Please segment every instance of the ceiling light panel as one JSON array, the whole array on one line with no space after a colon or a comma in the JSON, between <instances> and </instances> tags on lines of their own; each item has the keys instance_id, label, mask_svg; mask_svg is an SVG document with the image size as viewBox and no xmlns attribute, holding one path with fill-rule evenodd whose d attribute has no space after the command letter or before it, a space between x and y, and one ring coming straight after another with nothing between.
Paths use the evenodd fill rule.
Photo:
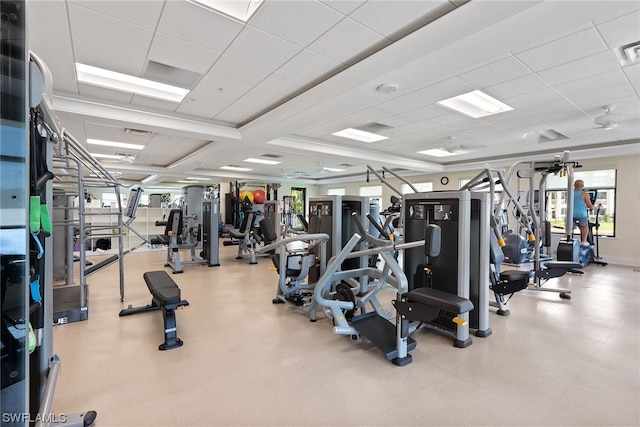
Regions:
<instances>
[{"instance_id":1,"label":"ceiling light panel","mask_svg":"<svg viewBox=\"0 0 640 427\"><path fill-rule=\"evenodd\" d=\"M278 161L264 159L256 158L247 158L247 159L242 160L246 162L255 163L269 165L276 165L282 163Z\"/></svg>"},{"instance_id":2,"label":"ceiling light panel","mask_svg":"<svg viewBox=\"0 0 640 427\"><path fill-rule=\"evenodd\" d=\"M436 149L432 149L420 151L417 153L430 156L437 157L445 157L455 155L458 153L448 151L448 150L437 148Z\"/></svg>"},{"instance_id":3,"label":"ceiling light panel","mask_svg":"<svg viewBox=\"0 0 640 427\"><path fill-rule=\"evenodd\" d=\"M479 90L475 90L470 92L437 102L437 104L458 112L462 113L473 118L478 118L500 113L513 110L513 108Z\"/></svg>"},{"instance_id":4,"label":"ceiling light panel","mask_svg":"<svg viewBox=\"0 0 640 427\"><path fill-rule=\"evenodd\" d=\"M236 0L232 1L226 0L187 0L190 2L197 5L237 19L243 22L247 22L252 15L257 11L259 5L261 4L262 0Z\"/></svg>"},{"instance_id":5,"label":"ceiling light panel","mask_svg":"<svg viewBox=\"0 0 640 427\"><path fill-rule=\"evenodd\" d=\"M136 94L174 102L181 102L190 90L136 77L84 64L76 63L76 68L78 81L83 83Z\"/></svg>"},{"instance_id":6,"label":"ceiling light panel","mask_svg":"<svg viewBox=\"0 0 640 427\"><path fill-rule=\"evenodd\" d=\"M129 149L140 150L144 149L144 145L117 142L93 139L87 139L87 144L94 145L107 146L112 147Z\"/></svg>"},{"instance_id":7,"label":"ceiling light panel","mask_svg":"<svg viewBox=\"0 0 640 427\"><path fill-rule=\"evenodd\" d=\"M225 170L240 171L250 171L253 169L234 166L223 166L219 168Z\"/></svg>"},{"instance_id":8,"label":"ceiling light panel","mask_svg":"<svg viewBox=\"0 0 640 427\"><path fill-rule=\"evenodd\" d=\"M346 129L332 133L332 135L340 137L368 143L375 142L383 140L388 139L388 137L364 131L352 128L348 128Z\"/></svg>"}]
</instances>

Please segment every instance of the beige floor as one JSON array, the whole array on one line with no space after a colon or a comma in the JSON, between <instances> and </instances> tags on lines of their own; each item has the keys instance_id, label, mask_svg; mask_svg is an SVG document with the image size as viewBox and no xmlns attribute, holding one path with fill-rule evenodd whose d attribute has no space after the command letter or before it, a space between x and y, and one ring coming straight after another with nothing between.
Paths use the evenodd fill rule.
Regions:
<instances>
[{"instance_id":1,"label":"beige floor","mask_svg":"<svg viewBox=\"0 0 640 427\"><path fill-rule=\"evenodd\" d=\"M70 413L92 409L98 411L97 426L392 426L493 425L569 426L640 425L640 272L625 266L587 266L585 276L567 275L544 286L566 286L572 290L572 300L561 300L556 293L522 291L509 302L511 317L500 317L492 310L490 320L493 333L489 338L473 338L473 345L465 349L453 348L451 338L421 330L416 334L417 348L412 352L413 363L405 367L394 367L375 347L333 334L331 322L324 317L316 323L283 305L271 304L277 278L266 258L253 265L235 259L236 247L221 247L221 267L186 266L183 274L172 276L191 305L177 313L178 335L185 343L181 348L158 352L157 346L163 341L161 312L154 312L119 318L118 311L128 305L145 305L151 300L141 275L146 271L163 270L165 251L132 253L126 257L126 302L119 300L117 264L90 277L89 320L54 327L54 350L62 358L62 372L57 385L54 411Z\"/></svg>"}]
</instances>

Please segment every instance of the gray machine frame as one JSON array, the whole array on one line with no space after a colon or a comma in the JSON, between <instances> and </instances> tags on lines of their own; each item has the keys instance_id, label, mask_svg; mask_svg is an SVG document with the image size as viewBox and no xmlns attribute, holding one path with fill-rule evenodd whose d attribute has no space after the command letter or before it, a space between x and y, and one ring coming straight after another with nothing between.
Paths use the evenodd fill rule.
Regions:
<instances>
[{"instance_id":1,"label":"gray machine frame","mask_svg":"<svg viewBox=\"0 0 640 427\"><path fill-rule=\"evenodd\" d=\"M186 265L206 265L210 267L219 266L219 239L218 230L219 226L220 202L219 198L204 199L205 190L204 186L193 186L183 187L183 196L184 204L182 208L183 220L183 229L179 230L179 219L174 217L174 223L169 226L173 232L169 239L165 267L171 267L174 274L184 273L182 267ZM180 251L188 249L191 259L187 261L182 260ZM200 227L201 233L194 233L193 227ZM178 236L187 237L182 243L178 242ZM207 238L205 243L205 235Z\"/></svg>"},{"instance_id":2,"label":"gray machine frame","mask_svg":"<svg viewBox=\"0 0 640 427\"><path fill-rule=\"evenodd\" d=\"M364 196L336 195L314 196L309 198L309 219L314 216L321 216L320 230L312 230L312 232L329 234L330 238L327 244L326 255L328 260L337 255L358 230L352 219L352 213L356 212L365 222L364 226L368 229L368 222L367 215L370 209L370 203L369 198ZM349 261L349 267L345 264L342 268L365 269L369 263L366 254ZM362 294L367 291L368 279L364 274L357 281L359 288L358 293ZM356 246L355 250L366 250L366 243L362 242ZM350 208L346 214L342 212L343 204L347 204ZM351 209L354 204L361 204L355 209ZM329 217L331 221L324 221L324 217ZM311 280L315 282L318 278L312 276Z\"/></svg>"},{"instance_id":3,"label":"gray machine frame","mask_svg":"<svg viewBox=\"0 0 640 427\"><path fill-rule=\"evenodd\" d=\"M422 233L426 225L432 223L443 227L443 251L441 258L453 249L457 259L455 268L457 272L454 287L449 284L448 288L455 288L456 295L471 300L475 306L471 312L459 315L466 322L456 324L454 329L449 325L437 323L423 325L445 332L455 335L454 346L465 347L471 344L469 329L476 329L475 336L486 337L492 334L489 324L489 291L490 287L489 264L490 198L487 192L457 191L407 194L403 197L404 222L404 238L407 243L424 239L424 235L416 235L411 226L412 214L411 209L415 206L422 206L426 213L426 207L458 203L457 220L457 238L455 247L451 246L451 241L446 238L446 223L454 219L428 218L426 214L418 218L422 224L414 228ZM413 275L424 258L419 248L405 250L404 269L408 278L410 291L416 285ZM434 282L434 288L451 293L451 289L445 289Z\"/></svg>"}]
</instances>

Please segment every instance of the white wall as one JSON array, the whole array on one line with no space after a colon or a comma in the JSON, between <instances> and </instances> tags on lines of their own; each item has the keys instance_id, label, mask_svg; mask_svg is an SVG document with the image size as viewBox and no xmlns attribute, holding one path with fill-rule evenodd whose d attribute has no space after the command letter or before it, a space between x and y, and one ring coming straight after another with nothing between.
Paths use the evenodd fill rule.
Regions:
<instances>
[{"instance_id":1,"label":"white wall","mask_svg":"<svg viewBox=\"0 0 640 427\"><path fill-rule=\"evenodd\" d=\"M629 156L587 160L583 161L576 159L582 166L581 171L604 169L617 169L616 214L616 237L600 237L600 254L608 263L640 267L640 155ZM435 174L413 176L407 179L411 182L433 182L433 191L454 190L459 188L461 180L467 180L476 176L481 170L473 170L462 172L446 172ZM357 195L360 186L376 185L380 182L373 176L368 184L363 176L362 181L318 186L318 195L326 194L329 188L345 187L347 195ZM382 208L390 205L389 200L391 195L396 195L388 186L383 186ZM401 188L402 181L395 179L390 179L387 175L387 180L397 188ZM441 185L440 180L444 175L450 179L448 185ZM557 247L557 240L553 239L551 247Z\"/></svg>"}]
</instances>

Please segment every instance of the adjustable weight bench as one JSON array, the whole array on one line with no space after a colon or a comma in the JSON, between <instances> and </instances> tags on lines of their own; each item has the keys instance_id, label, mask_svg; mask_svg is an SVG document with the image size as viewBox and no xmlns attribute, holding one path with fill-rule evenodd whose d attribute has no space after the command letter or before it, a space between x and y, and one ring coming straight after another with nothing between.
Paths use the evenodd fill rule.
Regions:
<instances>
[{"instance_id":1,"label":"adjustable weight bench","mask_svg":"<svg viewBox=\"0 0 640 427\"><path fill-rule=\"evenodd\" d=\"M120 311L119 316L126 316L149 311L162 310L164 326L165 342L159 345L159 350L166 350L182 346L183 342L177 336L177 330L175 312L176 309L189 305L187 301L181 299L181 292L177 285L165 271L151 271L143 274L144 279L152 296L152 300L150 304L140 307L129 307Z\"/></svg>"}]
</instances>

